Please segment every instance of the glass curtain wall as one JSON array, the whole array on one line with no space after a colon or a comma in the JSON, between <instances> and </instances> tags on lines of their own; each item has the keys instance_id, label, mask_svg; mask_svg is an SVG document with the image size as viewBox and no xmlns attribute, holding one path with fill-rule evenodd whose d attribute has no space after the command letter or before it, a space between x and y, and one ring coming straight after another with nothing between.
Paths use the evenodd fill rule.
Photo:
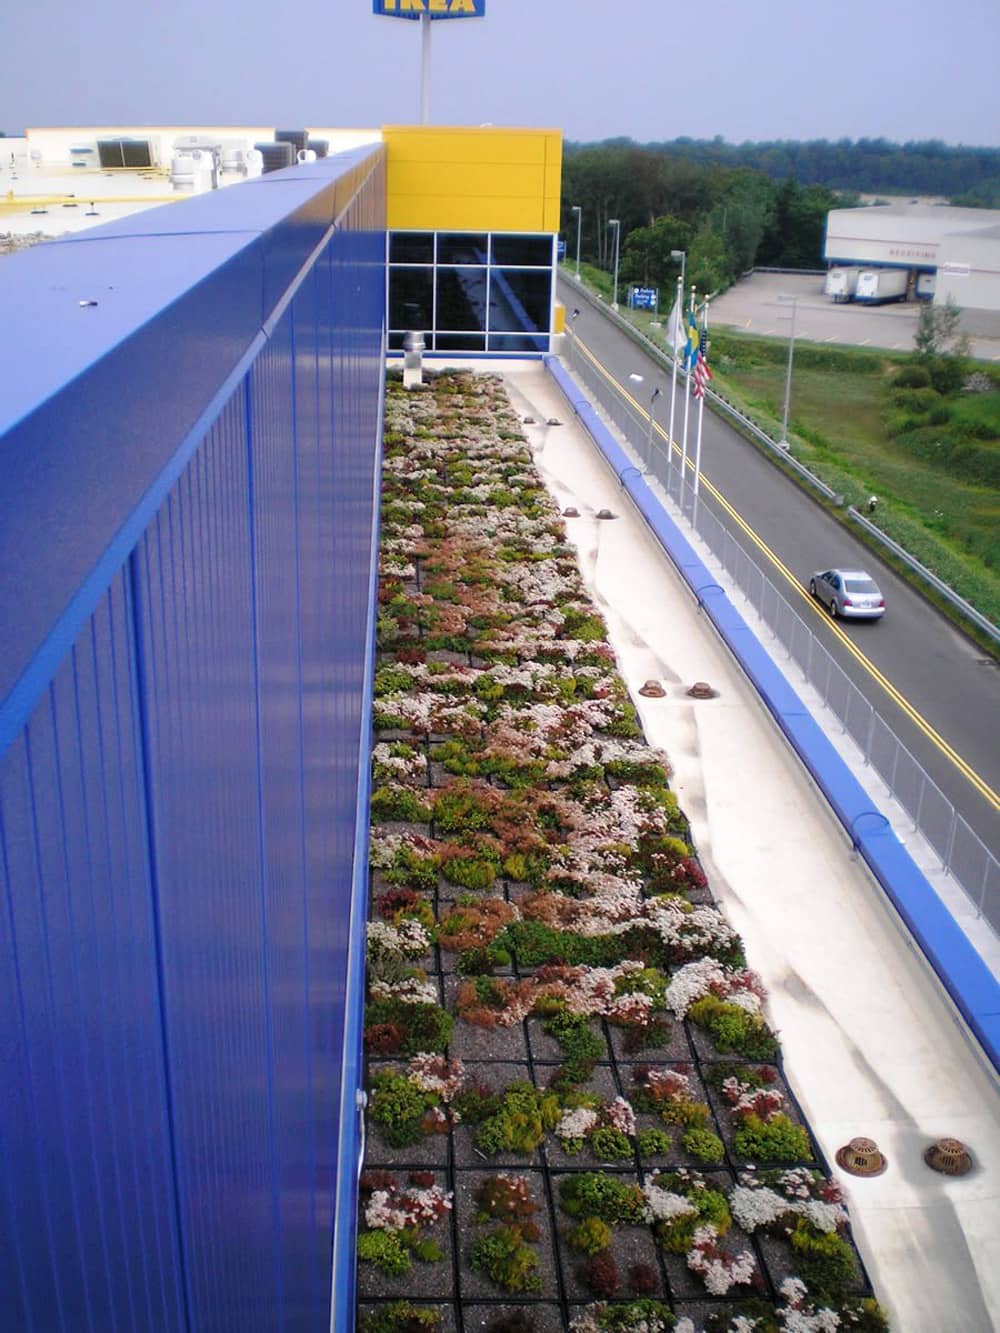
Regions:
<instances>
[{"instance_id":1,"label":"glass curtain wall","mask_svg":"<svg viewBox=\"0 0 1000 1333\"><path fill-rule=\"evenodd\" d=\"M422 331L428 351L479 353L536 354L548 351L552 317L555 236L548 234L465 232L395 231L388 233L387 327L389 349L401 350L405 331Z\"/></svg>"}]
</instances>

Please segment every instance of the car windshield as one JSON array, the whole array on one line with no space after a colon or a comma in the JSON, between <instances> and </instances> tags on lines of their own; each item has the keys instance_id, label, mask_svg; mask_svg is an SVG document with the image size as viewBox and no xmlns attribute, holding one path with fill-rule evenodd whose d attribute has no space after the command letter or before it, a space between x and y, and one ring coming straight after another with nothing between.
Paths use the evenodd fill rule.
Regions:
<instances>
[{"instance_id":1,"label":"car windshield","mask_svg":"<svg viewBox=\"0 0 1000 1333\"><path fill-rule=\"evenodd\" d=\"M856 578L845 578L845 590L850 593L869 594L878 594L878 589L875 583L869 578Z\"/></svg>"}]
</instances>

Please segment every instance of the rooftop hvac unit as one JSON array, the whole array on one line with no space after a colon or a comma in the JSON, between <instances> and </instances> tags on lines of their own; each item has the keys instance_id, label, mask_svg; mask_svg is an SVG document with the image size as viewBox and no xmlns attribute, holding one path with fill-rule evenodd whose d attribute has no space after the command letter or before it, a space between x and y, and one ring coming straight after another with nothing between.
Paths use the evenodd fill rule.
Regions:
<instances>
[{"instance_id":1,"label":"rooftop hvac unit","mask_svg":"<svg viewBox=\"0 0 1000 1333\"><path fill-rule=\"evenodd\" d=\"M148 169L156 164L150 142L146 140L120 138L122 139L101 140L97 142L100 166L107 169L119 168L140 169Z\"/></svg>"},{"instance_id":2,"label":"rooftop hvac unit","mask_svg":"<svg viewBox=\"0 0 1000 1333\"><path fill-rule=\"evenodd\" d=\"M324 158L328 156L329 146L329 142L321 139L314 139L310 136L308 143L308 147L314 151L317 158Z\"/></svg>"},{"instance_id":3,"label":"rooftop hvac unit","mask_svg":"<svg viewBox=\"0 0 1000 1333\"><path fill-rule=\"evenodd\" d=\"M284 141L271 143L264 142L255 144L255 149L260 152L263 160L263 174L283 169L293 165L295 161L295 148L291 142Z\"/></svg>"},{"instance_id":4,"label":"rooftop hvac unit","mask_svg":"<svg viewBox=\"0 0 1000 1333\"><path fill-rule=\"evenodd\" d=\"M292 144L296 153L307 147L307 130L275 130L275 141Z\"/></svg>"}]
</instances>

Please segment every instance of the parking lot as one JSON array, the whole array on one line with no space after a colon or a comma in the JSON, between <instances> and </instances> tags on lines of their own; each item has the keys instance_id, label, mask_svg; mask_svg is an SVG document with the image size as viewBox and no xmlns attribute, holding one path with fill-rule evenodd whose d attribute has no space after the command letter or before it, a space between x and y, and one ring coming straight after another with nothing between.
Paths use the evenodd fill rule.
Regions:
<instances>
[{"instance_id":1,"label":"parking lot","mask_svg":"<svg viewBox=\"0 0 1000 1333\"><path fill-rule=\"evenodd\" d=\"M710 323L765 336L789 337L794 303L795 337L811 341L883 348L899 351L912 351L921 305L914 301L889 304L877 307L835 303L823 294L823 274L755 273L739 281L711 304ZM978 359L1000 362L1000 339L975 338L971 340L971 354Z\"/></svg>"}]
</instances>

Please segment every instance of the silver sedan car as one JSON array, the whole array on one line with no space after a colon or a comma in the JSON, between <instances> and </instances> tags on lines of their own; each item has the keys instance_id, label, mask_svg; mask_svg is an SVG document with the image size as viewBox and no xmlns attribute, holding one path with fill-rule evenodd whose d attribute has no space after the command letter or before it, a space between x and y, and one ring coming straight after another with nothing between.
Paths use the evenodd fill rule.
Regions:
<instances>
[{"instance_id":1,"label":"silver sedan car","mask_svg":"<svg viewBox=\"0 0 1000 1333\"><path fill-rule=\"evenodd\" d=\"M825 606L832 617L841 616L862 619L877 619L885 614L885 601L876 583L866 572L853 570L833 569L814 573L809 582L809 592Z\"/></svg>"}]
</instances>

